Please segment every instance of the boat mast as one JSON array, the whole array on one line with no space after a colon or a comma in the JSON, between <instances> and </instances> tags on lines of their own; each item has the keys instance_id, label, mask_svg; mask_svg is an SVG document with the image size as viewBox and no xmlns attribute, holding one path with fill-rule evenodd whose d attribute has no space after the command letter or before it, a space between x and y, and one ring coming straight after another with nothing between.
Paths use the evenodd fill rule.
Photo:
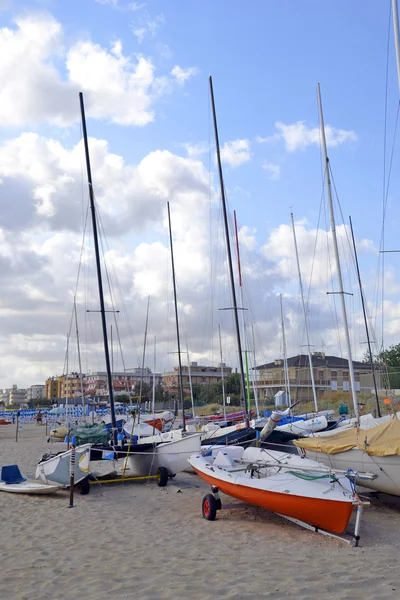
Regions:
<instances>
[{"instance_id":1,"label":"boat mast","mask_svg":"<svg viewBox=\"0 0 400 600\"><path fill-rule=\"evenodd\" d=\"M188 346L187 331L186 334L186 348L187 356L188 370L188 374L190 390L192 409L192 417L194 420L195 416L195 411L194 402L193 391L191 374L190 361Z\"/></svg>"},{"instance_id":2,"label":"boat mast","mask_svg":"<svg viewBox=\"0 0 400 600\"><path fill-rule=\"evenodd\" d=\"M232 298L237 345L239 364L241 385L243 397L242 402L244 406L246 426L249 427L249 415L247 403L245 399L246 386L241 343L237 304L232 262L229 233L225 193L220 153L220 149L216 114L212 78L210 75L209 80L212 108L217 158L223 214L229 272Z\"/></svg>"},{"instance_id":3,"label":"boat mast","mask_svg":"<svg viewBox=\"0 0 400 600\"><path fill-rule=\"evenodd\" d=\"M237 221L236 215L236 211L234 209L234 219L235 235L237 255L238 267L239 288L240 292L240 296L242 315L242 330L244 341L245 370L246 376L246 385L245 394L247 401L248 409L250 413L250 387L249 382L248 361L247 340L247 336L244 313L243 286L241 271L240 253L239 244Z\"/></svg>"},{"instance_id":4,"label":"boat mast","mask_svg":"<svg viewBox=\"0 0 400 600\"><path fill-rule=\"evenodd\" d=\"M253 356L253 387L255 400L256 412L257 419L261 418L260 417L258 399L258 392L256 383L257 379L256 360L256 348L255 346L254 327L252 323L252 334Z\"/></svg>"},{"instance_id":5,"label":"boat mast","mask_svg":"<svg viewBox=\"0 0 400 600\"><path fill-rule=\"evenodd\" d=\"M345 331L345 335L348 358L348 363L353 403L356 418L359 422L359 410L355 385L354 365L353 364L350 340L348 323L346 307L344 295L342 275L337 241L336 228L333 206L331 187L329 159L327 153L327 148L321 98L319 83L317 89L319 111L321 135L323 149L325 168L325 177L327 185L327 190L330 215L331 228L335 257L336 266L339 286L339 290L342 312L342 317Z\"/></svg>"},{"instance_id":6,"label":"boat mast","mask_svg":"<svg viewBox=\"0 0 400 600\"><path fill-rule=\"evenodd\" d=\"M224 371L224 367L222 351L221 332L221 329L219 324L218 326L219 334L220 359L221 373L222 388L223 404L223 408L224 420L226 423L226 396L225 392Z\"/></svg>"},{"instance_id":7,"label":"boat mast","mask_svg":"<svg viewBox=\"0 0 400 600\"><path fill-rule=\"evenodd\" d=\"M367 318L364 295L362 285L360 272L359 267L358 258L353 229L351 217L349 217L352 239L353 246L358 280L361 299L366 332L369 355L370 359L370 363L374 386L378 417L381 417L381 414L379 400L377 387L375 369L372 352Z\"/></svg>"},{"instance_id":8,"label":"boat mast","mask_svg":"<svg viewBox=\"0 0 400 600\"><path fill-rule=\"evenodd\" d=\"M293 236L296 256L298 272L303 314L304 318L308 352L309 364L313 396L314 401L315 409L318 413L318 406L317 397L314 378L312 357L309 336L307 317L307 314L305 305L303 287L300 266L297 243L293 213L291 213L291 217Z\"/></svg>"},{"instance_id":9,"label":"boat mast","mask_svg":"<svg viewBox=\"0 0 400 600\"><path fill-rule=\"evenodd\" d=\"M79 95L81 115L85 153L89 194L92 222L97 274L100 308L102 327L105 358L107 377L109 396L110 401L111 419L113 434L114 444L117 445L117 437L113 390L111 369L108 343L107 328L102 279L100 256L97 229L97 224L93 186L89 153L83 95L81 91Z\"/></svg>"},{"instance_id":10,"label":"boat mast","mask_svg":"<svg viewBox=\"0 0 400 600\"><path fill-rule=\"evenodd\" d=\"M145 362L146 346L147 340L148 324L149 308L150 298L150 294L148 297L147 309L146 314L145 327L144 340L142 357L141 374L140 384L139 401L138 422L140 422L140 410L142 399L143 388L144 376L144 368Z\"/></svg>"},{"instance_id":11,"label":"boat mast","mask_svg":"<svg viewBox=\"0 0 400 600\"><path fill-rule=\"evenodd\" d=\"M398 9L397 0L392 0L393 25L394 29L395 46L396 52L396 59L398 79L398 84L400 89L400 41L399 28Z\"/></svg>"},{"instance_id":12,"label":"boat mast","mask_svg":"<svg viewBox=\"0 0 400 600\"><path fill-rule=\"evenodd\" d=\"M184 398L182 378L182 369L181 358L180 339L178 313L177 299L176 286L175 271L174 262L173 245L170 212L170 206L168 201L167 203L168 215L169 231L170 241L171 255L172 273L173 283L174 299L175 311L176 329L177 335L178 357L178 365L179 371L178 375L180 400L182 408L183 427L183 431L186 431L186 426L184 404ZM176 400L174 400L174 413L176 417L178 411L177 406Z\"/></svg>"},{"instance_id":13,"label":"boat mast","mask_svg":"<svg viewBox=\"0 0 400 600\"><path fill-rule=\"evenodd\" d=\"M154 336L154 347L153 368L153 372L152 401L152 411L154 414L155 408L155 403L156 375L156 336Z\"/></svg>"},{"instance_id":14,"label":"boat mast","mask_svg":"<svg viewBox=\"0 0 400 600\"><path fill-rule=\"evenodd\" d=\"M283 312L283 307L282 294L280 294L280 308L281 318L282 340L283 345L284 365L284 370L285 386L287 393L288 405L291 406L290 382L289 375L287 359L287 354L286 343L285 332Z\"/></svg>"},{"instance_id":15,"label":"boat mast","mask_svg":"<svg viewBox=\"0 0 400 600\"><path fill-rule=\"evenodd\" d=\"M79 369L79 375L81 392L82 404L82 413L84 420L86 420L85 409L85 400L84 395L83 380L81 360L80 347L79 334L76 303L76 299L74 296L74 302L75 324L76 328L77 346L78 359Z\"/></svg>"},{"instance_id":16,"label":"boat mast","mask_svg":"<svg viewBox=\"0 0 400 600\"><path fill-rule=\"evenodd\" d=\"M69 341L70 335L68 332L67 336L67 340L66 359L66 399L65 403L66 417L66 421L68 425L68 410L69 390L69 379L68 375L69 365Z\"/></svg>"}]
</instances>

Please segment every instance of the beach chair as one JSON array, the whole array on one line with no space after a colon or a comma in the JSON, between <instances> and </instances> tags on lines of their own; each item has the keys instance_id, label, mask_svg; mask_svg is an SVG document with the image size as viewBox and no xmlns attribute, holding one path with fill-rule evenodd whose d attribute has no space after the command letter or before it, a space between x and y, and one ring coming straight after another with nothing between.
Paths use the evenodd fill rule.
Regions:
<instances>
[{"instance_id":1,"label":"beach chair","mask_svg":"<svg viewBox=\"0 0 400 600\"><path fill-rule=\"evenodd\" d=\"M19 469L18 465L10 465L8 466L3 466L1 470L1 480L7 484L17 484L26 481L26 478L23 477Z\"/></svg>"}]
</instances>

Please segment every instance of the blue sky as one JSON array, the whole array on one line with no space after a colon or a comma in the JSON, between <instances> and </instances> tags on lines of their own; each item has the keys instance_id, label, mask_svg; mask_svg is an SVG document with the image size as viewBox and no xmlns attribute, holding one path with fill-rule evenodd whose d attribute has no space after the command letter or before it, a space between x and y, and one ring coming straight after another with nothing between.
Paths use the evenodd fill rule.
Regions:
<instances>
[{"instance_id":1,"label":"blue sky","mask_svg":"<svg viewBox=\"0 0 400 600\"><path fill-rule=\"evenodd\" d=\"M16 139L12 153L7 146L2 157L16 156L10 167L0 167L11 208L22 197L20 211L26 211L28 226L19 232L21 248L40 239L44 247L31 246L50 281L57 281L45 249L53 243L60 253L67 235L78 247L79 215L68 203L72 192L65 189L72 157L66 156L80 140L78 89L83 89L87 103L89 135L109 144L99 160L97 182L100 206L105 210L110 246L120 253L117 261L136 309L143 317L145 289L139 289L138 278L127 273L129 263L156 250L157 241L167 248L165 224L156 214L165 210L153 200L165 194L176 199L178 250L188 253L207 246L195 222L185 229L185 224L209 213L196 210L185 195L202 194L193 204L205 203L209 164L214 173L214 147L207 76L213 76L221 145L227 144L223 169L230 207L237 210L243 241L249 244L242 254L260 270L248 287L250 296L255 279L260 289L253 297L255 305L282 290L289 298L288 330L292 330L291 351L299 350L298 290L293 265L289 269L283 263L294 259L287 230L291 208L304 229L304 260L315 236L322 188L316 84L321 83L325 123L331 127L330 160L345 220L351 213L360 247L360 259L371 311L375 313L374 292L382 216L383 159L387 47L389 51L387 91L387 147L390 154L399 97L392 24L389 29L390 1L252 0L130 2L126 0L33 0L29 3L10 0L0 3L3 52L0 69L7 84L0 94L0 142L4 145ZM19 339L27 340L44 353L35 368L38 375L57 368L63 353L61 335L68 317L57 332L46 332L40 317L36 331L26 331L17 314L9 333L15 337L15 361L23 365L11 375L22 380L26 356L20 355ZM391 278L386 287L388 306L387 339L394 344L400 334L398 255L387 255L386 263ZM396 200L400 184L396 150L388 202L386 248L398 246L399 213ZM182 263L182 305L189 318L204 318L189 291L197 272ZM259 326L259 338L268 339L261 353L267 360L279 352L278 325L269 330L259 311L254 317ZM150 84L128 84L128 75L134 73L141 56ZM114 171L107 174L109 153L124 159L123 186ZM211 360L197 331L193 332L193 352L198 360ZM134 94L143 94L148 122L138 126ZM29 146L38 163L28 175L15 167L23 154L30 165ZM6 235L17 228L5 207L2 225ZM277 317L277 307L267 300L264 313ZM50 343L57 347L57 357L47 355L44 347ZM100 56L107 59L110 70L102 77ZM50 138L60 143L54 159L54 148L45 146ZM27 143L26 133L37 133L39 139ZM53 27L55 32L44 44L44 32ZM18 44L26 43L25 55L18 56ZM12 290L3 303L7 316ZM27 303L39 294L36 289L27 295ZM166 184L154 191L160 176ZM142 206L133 209L135 193ZM324 282L310 297L321 295ZM136 168L145 160L146 165L137 176ZM329 329L327 306L323 327ZM127 94L112 91L121 84ZM61 155L59 171L51 171ZM360 355L360 334L354 334ZM28 340L40 336L37 347ZM7 87L16 81L14 95ZM185 246L192 235L193 249ZM8 39L9 34L17 41L14 47ZM43 32L37 36L41 23L45 23ZM0 373L5 385L9 375ZM188 170L178 178L178 169ZM334 339L331 331L323 339ZM331 352L339 352L332 341ZM118 213L125 224L117 223ZM26 193L18 188L26 184ZM43 280L38 274L36 286Z\"/></svg>"}]
</instances>

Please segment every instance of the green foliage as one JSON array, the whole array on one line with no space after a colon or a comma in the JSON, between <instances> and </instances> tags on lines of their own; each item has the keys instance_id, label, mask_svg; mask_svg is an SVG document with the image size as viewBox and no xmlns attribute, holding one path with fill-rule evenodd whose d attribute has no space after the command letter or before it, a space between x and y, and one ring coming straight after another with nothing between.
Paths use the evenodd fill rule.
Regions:
<instances>
[{"instance_id":1,"label":"green foliage","mask_svg":"<svg viewBox=\"0 0 400 600\"><path fill-rule=\"evenodd\" d=\"M380 351L377 355L373 355L373 361L377 367L386 367L389 375L390 387L393 389L400 389L400 344L389 346L388 349ZM363 358L363 362L367 363L371 363L371 357L369 351L367 350Z\"/></svg>"},{"instance_id":2,"label":"green foliage","mask_svg":"<svg viewBox=\"0 0 400 600\"><path fill-rule=\"evenodd\" d=\"M52 406L53 403L52 400L45 398L41 398L37 399L31 399L28 403L28 407L30 408L45 407Z\"/></svg>"}]
</instances>

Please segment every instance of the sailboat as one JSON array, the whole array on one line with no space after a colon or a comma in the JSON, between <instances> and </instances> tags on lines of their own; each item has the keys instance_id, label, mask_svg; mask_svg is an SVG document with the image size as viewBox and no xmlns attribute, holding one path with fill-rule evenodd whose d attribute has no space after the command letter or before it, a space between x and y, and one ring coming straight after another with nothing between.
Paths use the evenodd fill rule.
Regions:
<instances>
[{"instance_id":1,"label":"sailboat","mask_svg":"<svg viewBox=\"0 0 400 600\"><path fill-rule=\"evenodd\" d=\"M358 478L357 483L367 488L400 496L400 422L395 414L389 421L383 417L371 421L359 416L348 327L343 293L340 260L337 244L335 222L333 210L329 165L326 142L320 90L317 86L322 140L325 162L325 172L329 205L331 216L331 223L342 306L348 352L349 369L355 414L356 414L354 425L336 433L329 435L321 435L312 439L298 440L294 442L300 453L332 468L347 468L356 470L360 468L366 468L377 477L366 484ZM397 11L394 11L394 24L396 38L398 35L398 26ZM365 419L366 430L362 428L362 419Z\"/></svg>"},{"instance_id":2,"label":"sailboat","mask_svg":"<svg viewBox=\"0 0 400 600\"><path fill-rule=\"evenodd\" d=\"M201 478L212 486L212 493L205 496L202 503L203 517L213 521L222 505L219 496L219 490L231 496L252 504L281 514L286 517L335 533L342 533L346 528L355 504L361 510L361 504L351 487L351 483L346 479L315 462L292 454L259 448L249 448L245 449L229 447L210 457L196 455L190 456L189 463ZM223 196L223 184L217 125L212 80L211 76L209 80L214 125L218 164L221 186L221 195ZM357 520L356 529L360 526Z\"/></svg>"},{"instance_id":3,"label":"sailboat","mask_svg":"<svg viewBox=\"0 0 400 600\"><path fill-rule=\"evenodd\" d=\"M200 450L201 440L201 433L195 432L187 432L186 425L183 391L180 337L174 260L172 234L169 201L167 207L170 239L172 271L177 339L178 360L179 368L179 386L180 402L182 409L182 429L172 430L165 432L159 432L155 435L147 435L138 438L131 447L129 454L126 459L126 466L134 473L140 475L153 475L159 467L165 467L171 476L188 468L187 460L192 453ZM177 403L175 399L175 409L173 415L174 419L177 414ZM141 428L138 433L143 433Z\"/></svg>"},{"instance_id":4,"label":"sailboat","mask_svg":"<svg viewBox=\"0 0 400 600\"><path fill-rule=\"evenodd\" d=\"M114 459L123 458L130 460L129 466L135 475L153 475L162 467L166 469L170 477L187 466L187 457L192 453L200 449L200 433L184 440L181 432L177 432L173 437L162 438L163 434L146 438L146 443L130 444L126 448L117 437L117 429L115 413L111 366L109 351L100 257L97 229L96 213L88 144L85 113L84 109L83 94L79 92L82 125L86 162L93 233L96 263L104 348L111 416L112 438L110 446L88 445L84 453L89 452L90 460ZM37 467L36 477L46 480L52 481L52 477L58 476L57 482L65 486L69 486L69 465L71 450L56 455L44 456ZM89 485L83 484L78 471L79 459L75 464L75 481L80 481L85 494L89 491ZM77 446L76 451L77 455L82 447ZM157 423L153 419L152 426ZM88 482L88 474L84 482Z\"/></svg>"}]
</instances>

